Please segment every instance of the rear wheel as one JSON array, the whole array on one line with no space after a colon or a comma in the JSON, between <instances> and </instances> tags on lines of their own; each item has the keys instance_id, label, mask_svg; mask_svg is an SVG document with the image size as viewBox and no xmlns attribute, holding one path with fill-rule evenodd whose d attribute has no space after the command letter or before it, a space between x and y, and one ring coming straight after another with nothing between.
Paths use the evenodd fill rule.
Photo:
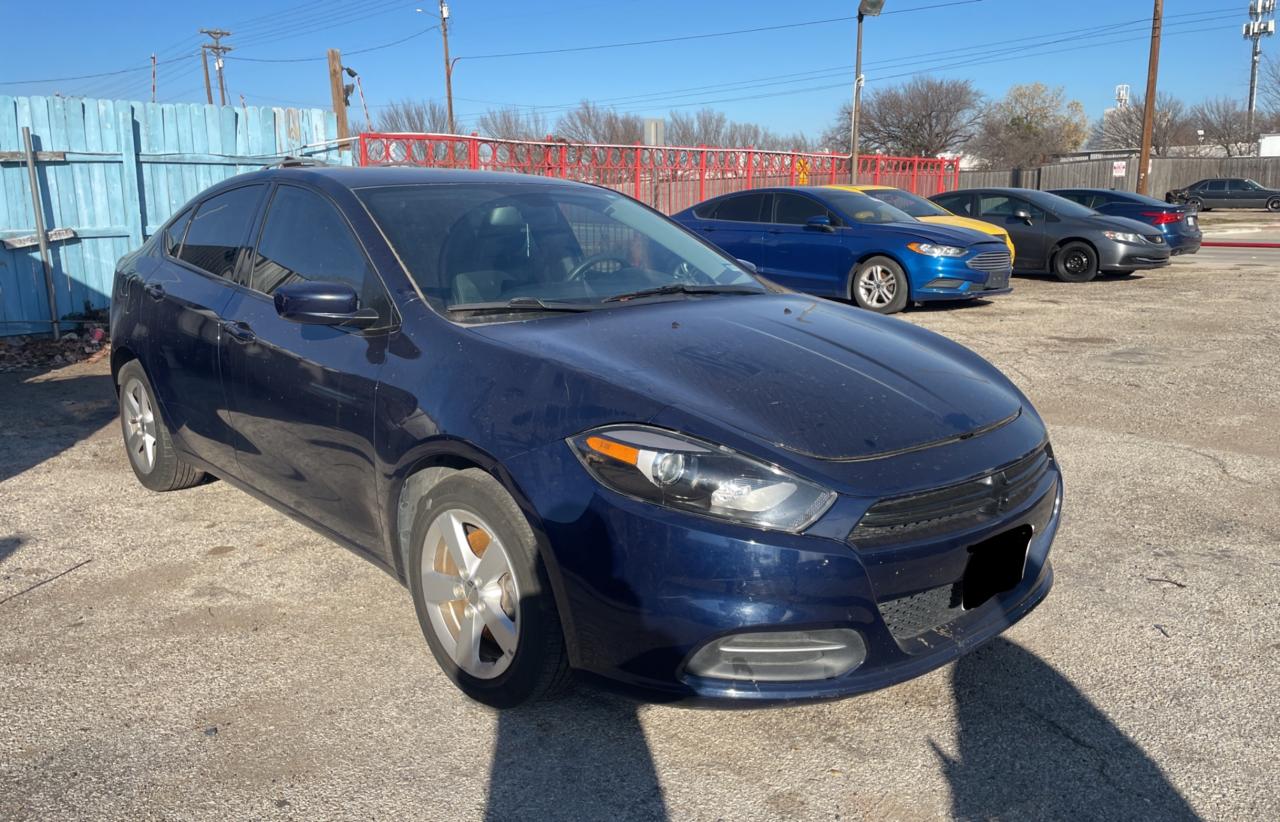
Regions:
<instances>
[{"instance_id":1,"label":"rear wheel","mask_svg":"<svg viewBox=\"0 0 1280 822\"><path fill-rule=\"evenodd\" d=\"M1053 262L1054 273L1061 280L1065 282L1086 282L1093 279L1098 274L1097 256L1092 247L1085 243L1076 241L1067 243L1054 255Z\"/></svg>"},{"instance_id":2,"label":"rear wheel","mask_svg":"<svg viewBox=\"0 0 1280 822\"><path fill-rule=\"evenodd\" d=\"M1197 212L1206 212L1211 210L1204 207L1203 202L1200 198L1193 197L1186 200L1187 205Z\"/></svg>"},{"instance_id":3,"label":"rear wheel","mask_svg":"<svg viewBox=\"0 0 1280 822\"><path fill-rule=\"evenodd\" d=\"M872 257L859 264L855 269L852 279L850 296L859 307L883 314L896 313L904 308L909 298L909 287L907 279L901 267L894 261L886 257Z\"/></svg>"},{"instance_id":4,"label":"rear wheel","mask_svg":"<svg viewBox=\"0 0 1280 822\"><path fill-rule=\"evenodd\" d=\"M569 667L561 625L531 528L512 496L494 479L480 470L468 470L442 479L420 503L415 520L407 572L420 626L439 665L454 684L471 698L499 709L559 694L569 683Z\"/></svg>"},{"instance_id":5,"label":"rear wheel","mask_svg":"<svg viewBox=\"0 0 1280 822\"><path fill-rule=\"evenodd\" d=\"M199 484L205 477L204 472L188 464L177 452L159 410L152 387L144 370L136 359L125 364L118 373L118 398L123 437L130 464L138 480L148 489L159 492L183 489Z\"/></svg>"},{"instance_id":6,"label":"rear wheel","mask_svg":"<svg viewBox=\"0 0 1280 822\"><path fill-rule=\"evenodd\" d=\"M1266 209L1271 212L1275 212L1280 211L1280 198L1271 198L1266 204Z\"/></svg>"}]
</instances>

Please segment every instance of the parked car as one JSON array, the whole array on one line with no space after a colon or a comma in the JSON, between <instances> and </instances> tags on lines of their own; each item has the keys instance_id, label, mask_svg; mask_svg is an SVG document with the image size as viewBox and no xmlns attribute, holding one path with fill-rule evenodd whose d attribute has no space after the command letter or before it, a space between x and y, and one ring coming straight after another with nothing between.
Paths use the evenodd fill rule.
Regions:
<instances>
[{"instance_id":1,"label":"parked car","mask_svg":"<svg viewBox=\"0 0 1280 822\"><path fill-rule=\"evenodd\" d=\"M672 217L738 259L749 261L767 278L789 288L816 295L854 301L859 307L886 314L898 312L910 302L970 299L1008 293L1011 264L1009 249L989 235L958 228L925 224L890 205L860 193L829 188L778 187L740 192L710 199Z\"/></svg>"},{"instance_id":2,"label":"parked car","mask_svg":"<svg viewBox=\"0 0 1280 822\"><path fill-rule=\"evenodd\" d=\"M1196 213L1189 206L1165 203L1150 197L1134 193L1102 189L1082 188L1078 189L1058 189L1050 192L1103 214L1130 218L1153 226L1161 231L1172 255L1192 254L1198 251L1203 239Z\"/></svg>"},{"instance_id":3,"label":"parked car","mask_svg":"<svg viewBox=\"0 0 1280 822\"><path fill-rule=\"evenodd\" d=\"M1100 272L1125 273L1168 265L1170 253L1163 234L1147 224L1123 217L1107 216L1048 192L1019 188L978 188L936 195L931 199L948 210L998 225L1009 231L1018 250L1015 269L1025 271L1049 271L1065 282L1085 282L1091 280Z\"/></svg>"},{"instance_id":4,"label":"parked car","mask_svg":"<svg viewBox=\"0 0 1280 822\"><path fill-rule=\"evenodd\" d=\"M1271 212L1280 211L1280 190L1268 188L1250 179L1236 178L1211 178L1198 181L1184 189L1175 189L1166 193L1165 198L1167 203L1184 203L1198 211L1210 211L1216 208L1264 208Z\"/></svg>"},{"instance_id":5,"label":"parked car","mask_svg":"<svg viewBox=\"0 0 1280 822\"><path fill-rule=\"evenodd\" d=\"M1063 483L1043 423L1027 399L998 370L969 350L929 330L774 287L657 212L605 188L540 177L426 169L283 168L236 176L198 195L117 267L111 307L112 356L126 453L139 482L153 491L176 490L217 476L373 562L409 587L426 641L449 679L476 700L504 708L556 691L576 668L650 697L747 703L846 696L918 676L984 643L1027 614L1051 589L1050 546L1059 523Z\"/></svg>"},{"instance_id":6,"label":"parked car","mask_svg":"<svg viewBox=\"0 0 1280 822\"><path fill-rule=\"evenodd\" d=\"M895 187L876 185L833 185L827 187L842 190L859 192L888 204L923 222L968 229L995 236L1007 245L1012 260L1016 258L1015 247L1007 231L1000 227L980 220L955 215L924 197Z\"/></svg>"}]
</instances>

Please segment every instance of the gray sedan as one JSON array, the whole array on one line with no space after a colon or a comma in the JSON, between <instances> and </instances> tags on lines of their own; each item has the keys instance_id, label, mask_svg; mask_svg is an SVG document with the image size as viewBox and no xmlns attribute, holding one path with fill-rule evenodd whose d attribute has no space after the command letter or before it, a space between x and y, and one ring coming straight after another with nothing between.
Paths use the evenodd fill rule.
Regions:
<instances>
[{"instance_id":1,"label":"gray sedan","mask_svg":"<svg viewBox=\"0 0 1280 822\"><path fill-rule=\"evenodd\" d=\"M1165 266L1169 263L1170 251L1161 232L1150 225L1132 219L1105 215L1061 197L1038 190L1018 188L978 188L934 195L933 200L952 213L985 221L1008 230L1016 250L1015 271L1049 271L1066 282L1086 282L1100 273L1126 273Z\"/></svg>"}]
</instances>

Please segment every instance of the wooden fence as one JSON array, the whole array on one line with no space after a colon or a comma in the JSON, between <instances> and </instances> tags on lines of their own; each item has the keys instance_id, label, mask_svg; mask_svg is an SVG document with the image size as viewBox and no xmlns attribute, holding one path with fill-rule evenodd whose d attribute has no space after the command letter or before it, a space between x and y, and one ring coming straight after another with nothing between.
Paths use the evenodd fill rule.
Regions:
<instances>
[{"instance_id":1,"label":"wooden fence","mask_svg":"<svg viewBox=\"0 0 1280 822\"><path fill-rule=\"evenodd\" d=\"M1014 186L1045 190L1059 188L1086 187L1135 191L1137 182L1138 156L1061 163L1024 169L1002 170L963 170L959 176L959 188L998 187ZM1166 191L1183 187L1204 178L1221 177L1250 178L1268 187L1280 188L1280 157L1238 157L1234 158L1153 158L1148 183L1148 194L1162 200ZM1119 177L1113 176L1115 160L1124 160L1125 174Z\"/></svg>"},{"instance_id":2,"label":"wooden fence","mask_svg":"<svg viewBox=\"0 0 1280 822\"><path fill-rule=\"evenodd\" d=\"M0 96L0 281L0 336L51 331L48 291L36 236L35 210L23 146L22 128L30 128L37 160L37 188L49 244L57 316L69 320L108 306L115 260L138 246L186 201L210 185L235 174L259 168L285 156L315 156L332 163L350 163L350 153L340 153L333 143L337 130L334 114L321 110L150 103L82 98Z\"/></svg>"}]
</instances>

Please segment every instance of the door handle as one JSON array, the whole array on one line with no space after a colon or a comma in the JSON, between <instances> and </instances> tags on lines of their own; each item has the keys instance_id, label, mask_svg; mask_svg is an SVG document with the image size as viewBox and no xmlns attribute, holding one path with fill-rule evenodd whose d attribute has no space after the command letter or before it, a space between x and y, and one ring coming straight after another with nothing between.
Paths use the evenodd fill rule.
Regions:
<instances>
[{"instance_id":1,"label":"door handle","mask_svg":"<svg viewBox=\"0 0 1280 822\"><path fill-rule=\"evenodd\" d=\"M709 227L703 227L701 230L704 232L711 233L709 232L714 232L716 229L713 227L707 226Z\"/></svg>"},{"instance_id":2,"label":"door handle","mask_svg":"<svg viewBox=\"0 0 1280 822\"><path fill-rule=\"evenodd\" d=\"M250 326L243 322L224 322L221 326L227 335L241 342L249 342L255 340L256 336Z\"/></svg>"},{"instance_id":3,"label":"door handle","mask_svg":"<svg viewBox=\"0 0 1280 822\"><path fill-rule=\"evenodd\" d=\"M146 294L154 300L158 301L164 298L165 292L163 286L157 283L146 283L143 287Z\"/></svg>"}]
</instances>

